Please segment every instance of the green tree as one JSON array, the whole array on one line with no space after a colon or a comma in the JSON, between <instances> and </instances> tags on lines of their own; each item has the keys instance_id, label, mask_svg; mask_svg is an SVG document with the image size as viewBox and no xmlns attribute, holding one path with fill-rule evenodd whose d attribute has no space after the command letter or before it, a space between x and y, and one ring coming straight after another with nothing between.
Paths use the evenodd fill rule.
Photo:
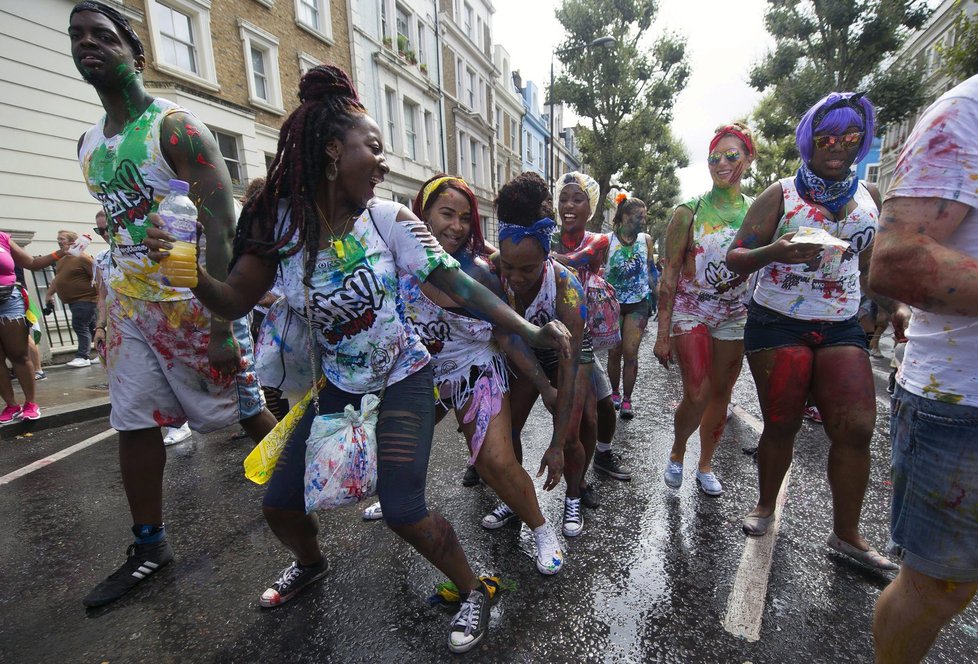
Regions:
<instances>
[{"instance_id":1,"label":"green tree","mask_svg":"<svg viewBox=\"0 0 978 664\"><path fill-rule=\"evenodd\" d=\"M561 72L548 96L555 101L567 103L583 120L579 135L582 154L601 189L602 200L606 200L614 176L625 168L642 162L648 141L635 140L635 136L648 136L642 130L668 125L676 96L685 86L689 74L683 38L668 34L652 42L649 32L658 11L658 0L565 0L555 14L567 33L556 54L562 64ZM596 37L611 35L617 40L611 48L586 48ZM601 210L596 210L588 228L599 229L601 222Z\"/></svg>"},{"instance_id":2,"label":"green tree","mask_svg":"<svg viewBox=\"0 0 978 664\"><path fill-rule=\"evenodd\" d=\"M964 80L978 73L978 16L970 19L965 10L965 0L960 0L957 4L958 13L952 25L951 32L956 36L953 44L938 44L937 49L942 59L942 69L953 80Z\"/></svg>"},{"instance_id":3,"label":"green tree","mask_svg":"<svg viewBox=\"0 0 978 664\"><path fill-rule=\"evenodd\" d=\"M627 164L621 171L619 178L622 188L630 190L632 195L646 202L648 212L647 231L656 242L662 237L673 210L680 201L681 188L677 170L689 166L689 158L686 150L682 143L674 137L668 125L661 124L652 131L641 134L634 139L640 146L641 157L638 161Z\"/></svg>"},{"instance_id":4,"label":"green tree","mask_svg":"<svg viewBox=\"0 0 978 664\"><path fill-rule=\"evenodd\" d=\"M750 83L756 90L773 92L785 118L798 119L815 102L830 91L852 91L868 89L873 100L873 82L881 77L884 61L901 46L908 32L923 25L930 13L926 0L769 0L764 23L777 44L750 72ZM905 96L917 97L922 80L904 76ZM785 125L778 133L764 133L769 139L777 141L790 133Z\"/></svg>"},{"instance_id":5,"label":"green tree","mask_svg":"<svg viewBox=\"0 0 978 664\"><path fill-rule=\"evenodd\" d=\"M742 184L744 193L755 197L774 181L793 174L798 169L800 156L795 143L794 131L797 120L786 116L783 107L778 103L774 94L768 93L756 106L747 122L754 134L756 154L754 162L745 177Z\"/></svg>"}]
</instances>

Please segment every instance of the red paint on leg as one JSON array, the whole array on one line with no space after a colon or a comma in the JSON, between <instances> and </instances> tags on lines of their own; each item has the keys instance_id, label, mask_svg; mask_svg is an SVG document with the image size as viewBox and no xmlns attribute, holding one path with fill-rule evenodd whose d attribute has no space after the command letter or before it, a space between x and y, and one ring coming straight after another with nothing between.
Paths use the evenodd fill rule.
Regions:
<instances>
[{"instance_id":1,"label":"red paint on leg","mask_svg":"<svg viewBox=\"0 0 978 664\"><path fill-rule=\"evenodd\" d=\"M810 387L813 357L811 351L803 347L795 346L777 349L768 379L766 396L768 415L771 422L785 422L800 417L800 412L795 412L800 392L808 393Z\"/></svg>"}]
</instances>

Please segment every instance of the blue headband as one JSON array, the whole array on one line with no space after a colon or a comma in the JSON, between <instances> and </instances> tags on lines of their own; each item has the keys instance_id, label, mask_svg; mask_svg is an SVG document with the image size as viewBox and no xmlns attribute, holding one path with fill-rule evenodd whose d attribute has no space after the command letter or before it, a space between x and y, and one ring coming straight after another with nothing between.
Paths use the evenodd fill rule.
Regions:
<instances>
[{"instance_id":1,"label":"blue headband","mask_svg":"<svg viewBox=\"0 0 978 664\"><path fill-rule=\"evenodd\" d=\"M499 236L500 242L509 239L515 244L519 244L525 237L531 237L539 242L544 250L549 255L551 243L551 235L556 226L555 222L549 218L543 218L528 227L504 222L500 221Z\"/></svg>"}]
</instances>

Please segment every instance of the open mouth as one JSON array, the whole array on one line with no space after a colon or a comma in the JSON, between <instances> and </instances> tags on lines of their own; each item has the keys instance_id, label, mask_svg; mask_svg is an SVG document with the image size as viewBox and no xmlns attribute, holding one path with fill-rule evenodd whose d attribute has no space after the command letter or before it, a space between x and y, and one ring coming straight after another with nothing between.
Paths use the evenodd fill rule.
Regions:
<instances>
[{"instance_id":1,"label":"open mouth","mask_svg":"<svg viewBox=\"0 0 978 664\"><path fill-rule=\"evenodd\" d=\"M100 66L103 64L103 60L99 57L89 54L85 54L80 57L79 62L83 65L89 67L96 66Z\"/></svg>"}]
</instances>

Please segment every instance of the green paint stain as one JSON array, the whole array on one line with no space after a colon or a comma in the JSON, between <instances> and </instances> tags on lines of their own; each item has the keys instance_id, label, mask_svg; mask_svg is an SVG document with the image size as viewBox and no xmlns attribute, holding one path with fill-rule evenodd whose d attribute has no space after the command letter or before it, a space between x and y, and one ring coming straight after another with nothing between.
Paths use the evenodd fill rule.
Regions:
<instances>
[{"instance_id":1,"label":"green paint stain","mask_svg":"<svg viewBox=\"0 0 978 664\"><path fill-rule=\"evenodd\" d=\"M930 378L930 383L926 386L922 390L925 395L932 395L935 400L945 403L954 404L958 404L964 396L940 390L941 384L937 379L935 375L931 373Z\"/></svg>"}]
</instances>

